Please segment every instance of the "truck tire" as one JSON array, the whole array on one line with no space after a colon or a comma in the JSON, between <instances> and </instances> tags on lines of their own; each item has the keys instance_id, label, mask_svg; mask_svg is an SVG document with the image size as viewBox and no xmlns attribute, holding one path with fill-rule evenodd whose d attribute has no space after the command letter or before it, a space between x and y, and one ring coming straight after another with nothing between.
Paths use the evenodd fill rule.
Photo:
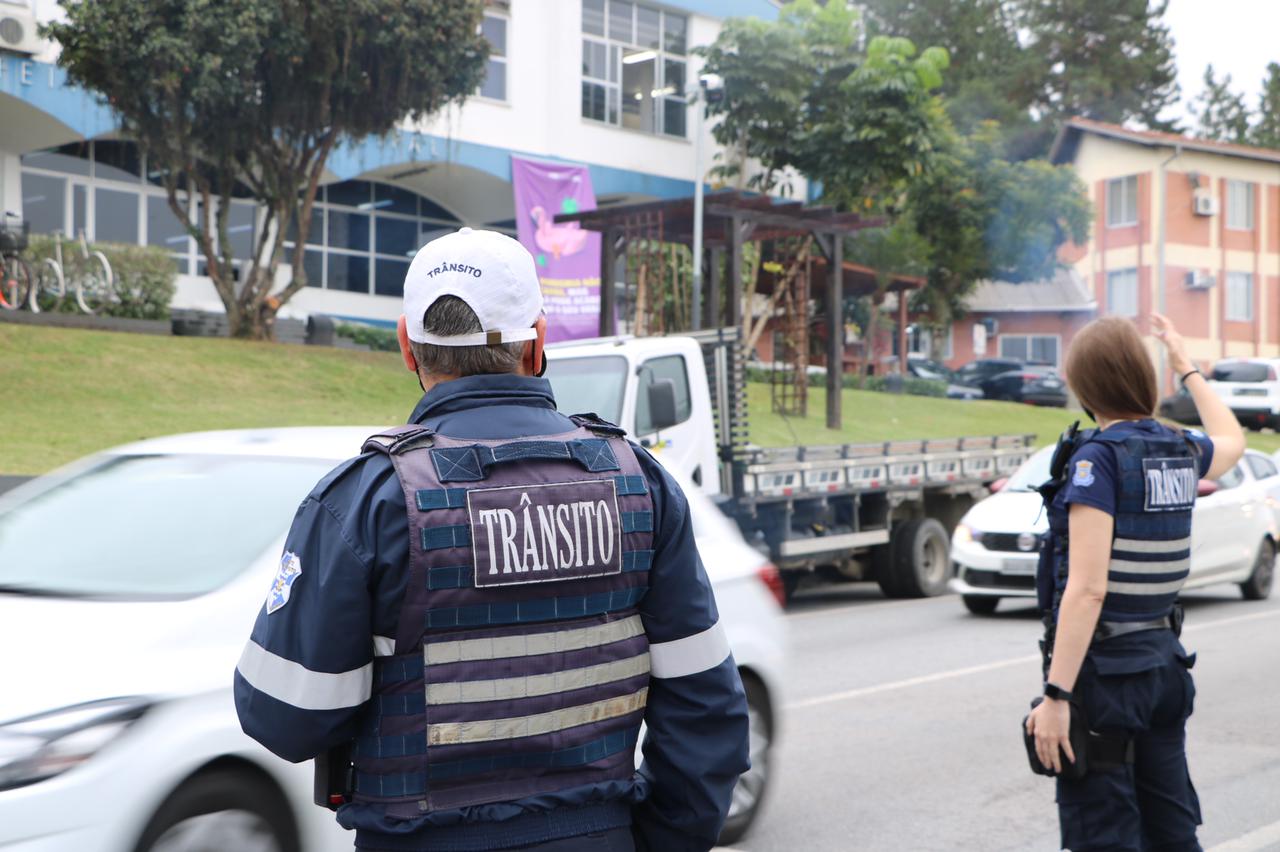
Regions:
<instances>
[{"instance_id":1,"label":"truck tire","mask_svg":"<svg viewBox=\"0 0 1280 852\"><path fill-rule=\"evenodd\" d=\"M887 596L897 598L911 598L935 596L944 593L950 571L949 540L946 530L940 522L931 518L907 520L895 527L886 557L881 559L877 579L881 588Z\"/></svg>"},{"instance_id":2,"label":"truck tire","mask_svg":"<svg viewBox=\"0 0 1280 852\"><path fill-rule=\"evenodd\" d=\"M999 604L1000 598L991 596L981 595L962 595L963 604L971 614L984 616L993 614L996 610Z\"/></svg>"}]
</instances>

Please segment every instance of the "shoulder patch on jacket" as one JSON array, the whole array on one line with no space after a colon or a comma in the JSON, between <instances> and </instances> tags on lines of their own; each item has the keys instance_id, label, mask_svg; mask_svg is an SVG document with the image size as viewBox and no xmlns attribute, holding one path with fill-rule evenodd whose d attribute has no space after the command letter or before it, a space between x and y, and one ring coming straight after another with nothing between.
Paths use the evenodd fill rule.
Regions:
<instances>
[{"instance_id":1,"label":"shoulder patch on jacket","mask_svg":"<svg viewBox=\"0 0 1280 852\"><path fill-rule=\"evenodd\" d=\"M1096 481L1093 472L1093 461L1082 460L1075 462L1075 468L1072 479L1072 484L1079 487L1086 487L1090 486Z\"/></svg>"},{"instance_id":2,"label":"shoulder patch on jacket","mask_svg":"<svg viewBox=\"0 0 1280 852\"><path fill-rule=\"evenodd\" d=\"M277 573L266 601L266 612L271 614L280 609L289 601L292 586L301 573L301 566L299 557L294 552L286 551L281 558Z\"/></svg>"}]
</instances>

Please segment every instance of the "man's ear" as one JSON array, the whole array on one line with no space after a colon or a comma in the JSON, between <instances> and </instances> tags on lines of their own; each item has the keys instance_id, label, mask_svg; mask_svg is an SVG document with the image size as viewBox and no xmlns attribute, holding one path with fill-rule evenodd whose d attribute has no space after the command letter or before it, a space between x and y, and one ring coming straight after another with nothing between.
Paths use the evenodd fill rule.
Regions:
<instances>
[{"instance_id":1,"label":"man's ear","mask_svg":"<svg viewBox=\"0 0 1280 852\"><path fill-rule=\"evenodd\" d=\"M410 346L410 342L407 331L407 323L405 315L401 315L398 319L396 333L399 346L405 366L411 372L418 374L418 364Z\"/></svg>"},{"instance_id":2,"label":"man's ear","mask_svg":"<svg viewBox=\"0 0 1280 852\"><path fill-rule=\"evenodd\" d=\"M547 324L545 316L540 316L534 325L537 335L527 348L523 365L526 375L531 376L536 376L540 375L545 356L545 340Z\"/></svg>"}]
</instances>

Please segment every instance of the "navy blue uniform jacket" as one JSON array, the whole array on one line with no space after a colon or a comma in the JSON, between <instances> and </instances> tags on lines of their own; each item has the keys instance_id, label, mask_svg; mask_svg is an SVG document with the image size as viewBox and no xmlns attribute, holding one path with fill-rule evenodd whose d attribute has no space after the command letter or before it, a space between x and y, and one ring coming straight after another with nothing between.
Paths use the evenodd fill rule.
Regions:
<instances>
[{"instance_id":1,"label":"navy blue uniform jacket","mask_svg":"<svg viewBox=\"0 0 1280 852\"><path fill-rule=\"evenodd\" d=\"M235 701L244 731L278 755L294 762L311 759L354 736L359 715L370 694L373 660L379 643L394 635L405 588L409 533L405 500L390 460L380 453L365 453L338 466L301 502L286 542L286 551L297 554L300 571L290 586L288 602L269 614L264 604L235 677ZM630 801L636 836L647 846L662 850L707 849L713 844L724 819L737 777L749 767L746 702L731 655L650 682L642 767L631 783L428 815L429 826L474 822L481 838L487 825L530 811L555 811L604 800ZM650 645L672 643L712 631L719 619L712 591L696 549L687 501L678 486L647 452L636 450L654 500L655 548L649 588L639 607ZM542 379L506 375L468 377L434 386L421 400L410 419L448 436L476 439L512 439L566 432L574 425L556 410L550 384ZM365 833L397 830L374 806L361 804L359 814L340 813L340 821Z\"/></svg>"}]
</instances>

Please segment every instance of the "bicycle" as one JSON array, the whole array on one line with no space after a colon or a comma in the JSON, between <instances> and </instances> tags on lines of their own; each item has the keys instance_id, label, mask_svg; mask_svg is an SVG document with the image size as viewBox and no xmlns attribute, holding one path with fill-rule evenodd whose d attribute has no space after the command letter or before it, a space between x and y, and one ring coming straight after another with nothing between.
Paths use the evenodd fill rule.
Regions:
<instances>
[{"instance_id":1,"label":"bicycle","mask_svg":"<svg viewBox=\"0 0 1280 852\"><path fill-rule=\"evenodd\" d=\"M17 310L23 303L34 299L34 282L30 267L22 255L29 243L29 223L23 222L17 214L7 211L0 221L0 309L11 311ZM10 222L19 223L11 227Z\"/></svg>"},{"instance_id":2,"label":"bicycle","mask_svg":"<svg viewBox=\"0 0 1280 852\"><path fill-rule=\"evenodd\" d=\"M69 288L63 256L63 235L59 232L54 234L54 257L46 258L42 266L37 289L41 295L31 297L32 310L38 312L43 309L56 310L70 289L73 293L77 307L86 314L95 314L115 295L113 270L108 259L102 252L90 249L85 232L81 229L78 239L81 260L85 262L71 277Z\"/></svg>"}]
</instances>

